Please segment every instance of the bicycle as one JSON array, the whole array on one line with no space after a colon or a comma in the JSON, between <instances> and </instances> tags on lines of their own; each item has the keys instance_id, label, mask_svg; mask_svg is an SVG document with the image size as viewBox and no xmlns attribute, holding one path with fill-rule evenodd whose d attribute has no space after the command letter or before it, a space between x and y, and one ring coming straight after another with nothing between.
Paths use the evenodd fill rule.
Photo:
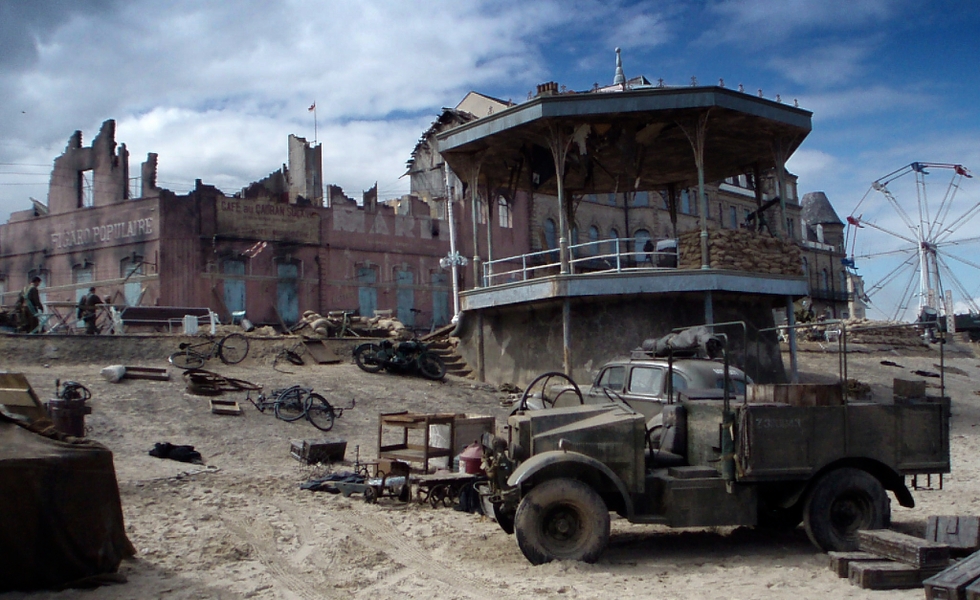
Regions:
<instances>
[{"instance_id":1,"label":"bicycle","mask_svg":"<svg viewBox=\"0 0 980 600\"><path fill-rule=\"evenodd\" d=\"M246 398L262 413L271 408L277 418L284 421L291 422L301 419L305 416L313 426L322 431L330 431L334 424L335 419L340 417L345 410L354 408L356 402L352 399L350 407L334 407L322 396L314 392L312 388L303 388L297 384L288 388L273 390L271 399L260 392L258 398L253 400L248 392Z\"/></svg>"},{"instance_id":2,"label":"bicycle","mask_svg":"<svg viewBox=\"0 0 980 600\"><path fill-rule=\"evenodd\" d=\"M248 338L240 333L231 333L217 340L210 336L206 341L198 343L183 343L179 345L180 350L170 355L167 360L177 368L186 369L200 368L205 361L217 356L225 364L236 364L242 361L247 355L249 348Z\"/></svg>"}]
</instances>

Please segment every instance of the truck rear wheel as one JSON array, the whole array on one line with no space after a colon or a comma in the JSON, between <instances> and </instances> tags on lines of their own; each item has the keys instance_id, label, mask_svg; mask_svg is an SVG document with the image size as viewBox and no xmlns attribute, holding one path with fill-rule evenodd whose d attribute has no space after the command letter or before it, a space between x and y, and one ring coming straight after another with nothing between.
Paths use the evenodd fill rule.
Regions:
<instances>
[{"instance_id":1,"label":"truck rear wheel","mask_svg":"<svg viewBox=\"0 0 980 600\"><path fill-rule=\"evenodd\" d=\"M857 531L864 529L880 529L890 525L890 501L884 488L876 478L867 472L853 468L840 468L822 476L810 493L804 507L804 525L809 538L822 551L852 551L857 549Z\"/></svg>"},{"instance_id":2,"label":"truck rear wheel","mask_svg":"<svg viewBox=\"0 0 980 600\"><path fill-rule=\"evenodd\" d=\"M553 479L534 487L522 500L514 517L516 538L521 551L532 564L538 565L557 560L576 560L591 563L597 561L608 541L610 528L609 511L601 497L588 485L574 479Z\"/></svg>"}]
</instances>

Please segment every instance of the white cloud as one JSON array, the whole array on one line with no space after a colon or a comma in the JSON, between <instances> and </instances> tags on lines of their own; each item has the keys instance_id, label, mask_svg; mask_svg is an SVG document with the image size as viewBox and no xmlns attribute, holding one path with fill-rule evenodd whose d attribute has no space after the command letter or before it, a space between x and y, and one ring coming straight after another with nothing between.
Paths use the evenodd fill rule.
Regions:
<instances>
[{"instance_id":1,"label":"white cloud","mask_svg":"<svg viewBox=\"0 0 980 600\"><path fill-rule=\"evenodd\" d=\"M873 44L868 39L858 41L806 49L794 57L774 56L769 60L769 66L787 79L799 85L820 88L854 82L867 68L862 64L874 50Z\"/></svg>"},{"instance_id":2,"label":"white cloud","mask_svg":"<svg viewBox=\"0 0 980 600\"><path fill-rule=\"evenodd\" d=\"M758 47L773 46L803 33L818 30L848 30L856 27L878 24L900 14L902 6L908 3L904 0L822 0L818 2L807 0L724 0L709 4L708 11L716 16L718 23L706 31L700 38L702 43L738 43Z\"/></svg>"}]
</instances>

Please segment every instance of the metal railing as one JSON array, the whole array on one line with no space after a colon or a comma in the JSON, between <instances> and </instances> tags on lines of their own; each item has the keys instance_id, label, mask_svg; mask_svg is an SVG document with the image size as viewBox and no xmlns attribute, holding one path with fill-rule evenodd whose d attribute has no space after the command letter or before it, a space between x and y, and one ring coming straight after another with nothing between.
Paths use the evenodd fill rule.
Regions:
<instances>
[{"instance_id":1,"label":"metal railing","mask_svg":"<svg viewBox=\"0 0 980 600\"><path fill-rule=\"evenodd\" d=\"M588 242L569 246L569 274L615 272L672 270L676 269L678 256L676 249L646 252L641 250L634 251L628 250L646 242L646 238L619 238L610 240ZM483 273L484 283L487 287L528 280L546 273L560 270L560 257L558 249L549 249L516 256L493 260L483 264ZM607 252L600 252L603 247L611 250Z\"/></svg>"}]
</instances>

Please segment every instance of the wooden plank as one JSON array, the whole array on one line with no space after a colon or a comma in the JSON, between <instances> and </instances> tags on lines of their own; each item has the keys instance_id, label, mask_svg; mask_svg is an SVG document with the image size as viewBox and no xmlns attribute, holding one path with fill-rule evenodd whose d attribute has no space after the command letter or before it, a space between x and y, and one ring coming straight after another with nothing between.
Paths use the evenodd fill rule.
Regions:
<instances>
[{"instance_id":1,"label":"wooden plank","mask_svg":"<svg viewBox=\"0 0 980 600\"><path fill-rule=\"evenodd\" d=\"M304 346L308 352L318 364L330 364L342 362L342 360L334 351L334 350L323 341L304 341Z\"/></svg>"},{"instance_id":2,"label":"wooden plank","mask_svg":"<svg viewBox=\"0 0 980 600\"><path fill-rule=\"evenodd\" d=\"M211 412L215 414L224 415L241 415L242 411L240 406L237 401L211 399L210 404Z\"/></svg>"},{"instance_id":3,"label":"wooden plank","mask_svg":"<svg viewBox=\"0 0 980 600\"><path fill-rule=\"evenodd\" d=\"M939 567L943 569L948 566L949 556L949 546L891 530L863 530L857 532L859 550L878 555L888 559L903 562L917 568L924 568Z\"/></svg>"},{"instance_id":4,"label":"wooden plank","mask_svg":"<svg viewBox=\"0 0 980 600\"><path fill-rule=\"evenodd\" d=\"M905 589L921 587L924 579L936 574L937 568L922 569L901 562L885 561L850 562L848 576L851 583L865 589L881 590L898 589Z\"/></svg>"},{"instance_id":5,"label":"wooden plank","mask_svg":"<svg viewBox=\"0 0 980 600\"><path fill-rule=\"evenodd\" d=\"M980 517L972 516L929 516L927 522L926 539L932 541L949 545L951 550L970 553L980 550Z\"/></svg>"},{"instance_id":6,"label":"wooden plank","mask_svg":"<svg viewBox=\"0 0 980 600\"><path fill-rule=\"evenodd\" d=\"M927 600L966 600L966 588L972 583L980 578L980 551L962 560L934 576L923 581Z\"/></svg>"},{"instance_id":7,"label":"wooden plank","mask_svg":"<svg viewBox=\"0 0 980 600\"><path fill-rule=\"evenodd\" d=\"M170 379L168 370L164 368L125 366L125 370L122 378L127 379L138 379L151 380L166 381Z\"/></svg>"},{"instance_id":8,"label":"wooden plank","mask_svg":"<svg viewBox=\"0 0 980 600\"><path fill-rule=\"evenodd\" d=\"M865 552L838 552L833 551L826 553L828 554L830 569L840 578L849 578L849 565L854 562L883 561L882 557Z\"/></svg>"}]
</instances>

